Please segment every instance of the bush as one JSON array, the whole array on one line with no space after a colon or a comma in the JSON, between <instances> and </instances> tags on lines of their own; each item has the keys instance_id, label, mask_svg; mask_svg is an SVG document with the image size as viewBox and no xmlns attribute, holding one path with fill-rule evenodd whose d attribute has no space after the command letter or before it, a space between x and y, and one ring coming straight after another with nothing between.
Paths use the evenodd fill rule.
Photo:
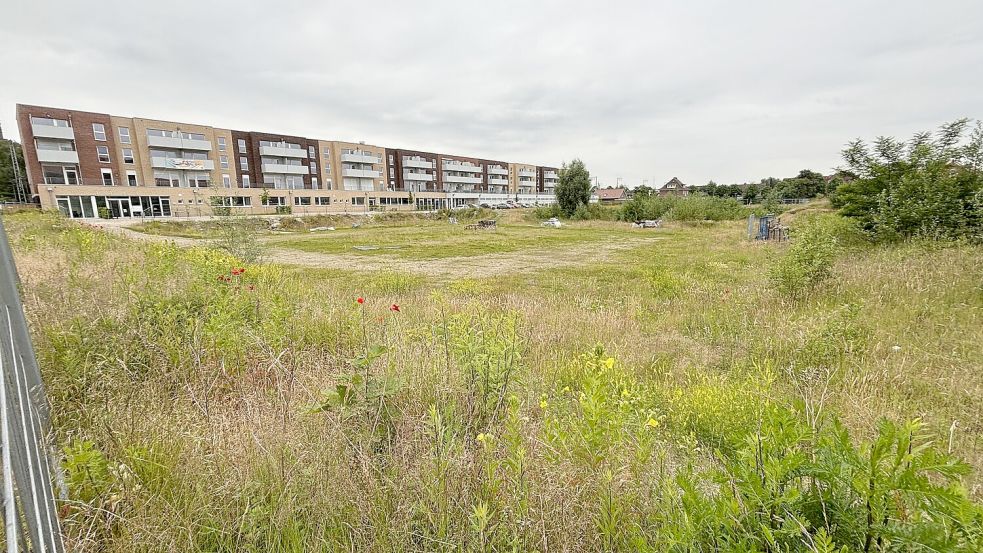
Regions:
<instances>
[{"instance_id":1,"label":"bush","mask_svg":"<svg viewBox=\"0 0 983 553\"><path fill-rule=\"evenodd\" d=\"M676 197L672 196L636 197L623 205L617 218L624 221L633 221L647 219L658 219L662 218L679 221L708 221L738 220L748 216L752 211L735 199L701 196Z\"/></svg>"},{"instance_id":2,"label":"bush","mask_svg":"<svg viewBox=\"0 0 983 553\"><path fill-rule=\"evenodd\" d=\"M771 269L770 276L772 283L784 296L797 297L830 277L832 266L838 247L837 232L832 224L818 220L812 220L798 228L792 229L790 235L791 245L786 253Z\"/></svg>"},{"instance_id":3,"label":"bush","mask_svg":"<svg viewBox=\"0 0 983 553\"><path fill-rule=\"evenodd\" d=\"M856 218L864 228L880 240L893 240L921 236L933 238L979 238L983 232L983 212L980 199L983 195L983 125L978 121L967 144L960 145L970 120L963 119L941 126L934 138L928 133L920 133L905 143L889 137L878 138L871 148L859 139L843 151L843 158L859 179L840 186L832 198L833 203L845 215Z\"/></svg>"},{"instance_id":4,"label":"bush","mask_svg":"<svg viewBox=\"0 0 983 553\"><path fill-rule=\"evenodd\" d=\"M246 263L257 263L263 256L263 246L250 224L242 220L231 219L218 223L218 237L216 241L217 246L239 260Z\"/></svg>"}]
</instances>

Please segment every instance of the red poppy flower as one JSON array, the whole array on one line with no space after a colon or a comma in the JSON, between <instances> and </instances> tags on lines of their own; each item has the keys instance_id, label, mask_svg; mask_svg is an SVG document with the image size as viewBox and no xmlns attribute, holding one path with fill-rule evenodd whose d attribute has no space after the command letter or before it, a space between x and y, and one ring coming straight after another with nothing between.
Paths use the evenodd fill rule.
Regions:
<instances>
[{"instance_id":1,"label":"red poppy flower","mask_svg":"<svg viewBox=\"0 0 983 553\"><path fill-rule=\"evenodd\" d=\"M364 300L365 301L363 297L358 297L356 301L357 301L358 304L364 304Z\"/></svg>"},{"instance_id":2,"label":"red poppy flower","mask_svg":"<svg viewBox=\"0 0 983 553\"><path fill-rule=\"evenodd\" d=\"M396 312L400 312L400 308L398 304L394 303L390 306L390 310Z\"/></svg>"}]
</instances>

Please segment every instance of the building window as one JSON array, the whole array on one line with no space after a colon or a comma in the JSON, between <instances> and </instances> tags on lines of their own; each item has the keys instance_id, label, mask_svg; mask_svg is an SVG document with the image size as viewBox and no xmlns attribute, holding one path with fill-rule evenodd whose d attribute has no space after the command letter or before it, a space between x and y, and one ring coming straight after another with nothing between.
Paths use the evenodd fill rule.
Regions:
<instances>
[{"instance_id":1,"label":"building window","mask_svg":"<svg viewBox=\"0 0 983 553\"><path fill-rule=\"evenodd\" d=\"M226 138L223 136L219 136L217 137L218 149L220 151L226 151Z\"/></svg>"},{"instance_id":2,"label":"building window","mask_svg":"<svg viewBox=\"0 0 983 553\"><path fill-rule=\"evenodd\" d=\"M390 178L394 178L394 169L395 168L391 167L389 169L389 174Z\"/></svg>"},{"instance_id":3,"label":"building window","mask_svg":"<svg viewBox=\"0 0 983 553\"><path fill-rule=\"evenodd\" d=\"M305 197L295 196L294 199L294 205L299 206L311 206L311 197Z\"/></svg>"},{"instance_id":4,"label":"building window","mask_svg":"<svg viewBox=\"0 0 983 553\"><path fill-rule=\"evenodd\" d=\"M238 139L237 144L238 142L238 149L240 153L245 153L246 151L246 141L243 139Z\"/></svg>"},{"instance_id":5,"label":"building window","mask_svg":"<svg viewBox=\"0 0 983 553\"><path fill-rule=\"evenodd\" d=\"M114 183L112 171L111 169L102 169L101 172L103 185L112 186Z\"/></svg>"},{"instance_id":6,"label":"building window","mask_svg":"<svg viewBox=\"0 0 983 553\"><path fill-rule=\"evenodd\" d=\"M320 196L315 198L315 205L321 206L325 206L330 205L330 197L320 197Z\"/></svg>"},{"instance_id":7,"label":"building window","mask_svg":"<svg viewBox=\"0 0 983 553\"><path fill-rule=\"evenodd\" d=\"M231 187L231 178L229 174L222 174L222 179L223 185L226 189Z\"/></svg>"},{"instance_id":8,"label":"building window","mask_svg":"<svg viewBox=\"0 0 983 553\"><path fill-rule=\"evenodd\" d=\"M137 177L135 172L133 171L127 171L126 175L127 179L127 185L130 186L137 186Z\"/></svg>"},{"instance_id":9,"label":"building window","mask_svg":"<svg viewBox=\"0 0 983 553\"><path fill-rule=\"evenodd\" d=\"M220 168L224 169L228 169L229 167L228 155L221 155L219 156L220 162Z\"/></svg>"},{"instance_id":10,"label":"building window","mask_svg":"<svg viewBox=\"0 0 983 553\"><path fill-rule=\"evenodd\" d=\"M92 125L93 133L95 140L102 141L106 141L107 139L104 125L100 123L93 123Z\"/></svg>"},{"instance_id":11,"label":"building window","mask_svg":"<svg viewBox=\"0 0 983 553\"><path fill-rule=\"evenodd\" d=\"M123 144L129 144L131 143L129 131L129 128L125 127L118 127L118 131L120 142Z\"/></svg>"},{"instance_id":12,"label":"building window","mask_svg":"<svg viewBox=\"0 0 983 553\"><path fill-rule=\"evenodd\" d=\"M312 161L311 163L310 161L310 174L314 175L317 174L317 163Z\"/></svg>"},{"instance_id":13,"label":"building window","mask_svg":"<svg viewBox=\"0 0 983 553\"><path fill-rule=\"evenodd\" d=\"M248 171L248 161L247 157L243 156L239 157L240 169L243 171Z\"/></svg>"},{"instance_id":14,"label":"building window","mask_svg":"<svg viewBox=\"0 0 983 553\"><path fill-rule=\"evenodd\" d=\"M133 150L129 148L123 148L122 151L123 162L129 164L134 164Z\"/></svg>"},{"instance_id":15,"label":"building window","mask_svg":"<svg viewBox=\"0 0 983 553\"><path fill-rule=\"evenodd\" d=\"M314 146L310 146L308 147L309 153L309 159L316 159L316 151Z\"/></svg>"},{"instance_id":16,"label":"building window","mask_svg":"<svg viewBox=\"0 0 983 553\"><path fill-rule=\"evenodd\" d=\"M286 201L285 197L281 196L273 196L267 195L261 198L261 205L269 207L272 206L282 206L286 205Z\"/></svg>"},{"instance_id":17,"label":"building window","mask_svg":"<svg viewBox=\"0 0 983 553\"><path fill-rule=\"evenodd\" d=\"M316 177L312 177L311 179L312 185L312 189L317 189L318 187L318 178Z\"/></svg>"},{"instance_id":18,"label":"building window","mask_svg":"<svg viewBox=\"0 0 983 553\"><path fill-rule=\"evenodd\" d=\"M108 146L97 146L97 154L99 162L110 163L110 158Z\"/></svg>"},{"instance_id":19,"label":"building window","mask_svg":"<svg viewBox=\"0 0 983 553\"><path fill-rule=\"evenodd\" d=\"M242 175L242 177L241 184L243 188L250 188L250 176L248 175Z\"/></svg>"}]
</instances>

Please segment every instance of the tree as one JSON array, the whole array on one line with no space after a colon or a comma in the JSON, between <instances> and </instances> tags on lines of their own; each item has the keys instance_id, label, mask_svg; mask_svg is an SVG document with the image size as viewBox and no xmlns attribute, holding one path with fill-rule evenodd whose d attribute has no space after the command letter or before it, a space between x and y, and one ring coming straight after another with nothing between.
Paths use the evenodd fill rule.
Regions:
<instances>
[{"instance_id":1,"label":"tree","mask_svg":"<svg viewBox=\"0 0 983 553\"><path fill-rule=\"evenodd\" d=\"M647 185L642 185L632 190L632 197L649 197L655 193L655 189Z\"/></svg>"},{"instance_id":2,"label":"tree","mask_svg":"<svg viewBox=\"0 0 983 553\"><path fill-rule=\"evenodd\" d=\"M977 123L964 143L964 136L971 123L967 118L942 125L935 134L924 132L916 134L909 141L900 141L890 137L879 137L871 145L857 138L841 152L848 168L857 178L839 185L832 199L843 214L858 219L864 228L880 238L904 238L916 235L951 238L983 235L983 124Z\"/></svg>"},{"instance_id":3,"label":"tree","mask_svg":"<svg viewBox=\"0 0 983 553\"><path fill-rule=\"evenodd\" d=\"M10 155L10 144L13 144L17 161L19 164L21 177L26 180L26 171L22 151L20 145L16 142L9 140L0 140L0 199L16 199L15 186L15 176Z\"/></svg>"},{"instance_id":4,"label":"tree","mask_svg":"<svg viewBox=\"0 0 983 553\"><path fill-rule=\"evenodd\" d=\"M579 205L588 205L590 198L591 190L590 175L583 162L579 159L575 159L568 164L564 164L559 173L559 180L555 190L556 201L561 211L568 217L574 213Z\"/></svg>"}]
</instances>

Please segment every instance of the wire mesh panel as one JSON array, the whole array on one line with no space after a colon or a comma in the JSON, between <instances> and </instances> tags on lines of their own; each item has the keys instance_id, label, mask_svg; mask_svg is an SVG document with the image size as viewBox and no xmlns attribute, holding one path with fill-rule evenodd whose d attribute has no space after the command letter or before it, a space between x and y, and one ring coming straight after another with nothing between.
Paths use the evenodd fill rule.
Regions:
<instances>
[{"instance_id":1,"label":"wire mesh panel","mask_svg":"<svg viewBox=\"0 0 983 553\"><path fill-rule=\"evenodd\" d=\"M0 217L0 432L2 442L4 515L6 547L8 552L25 550L60 553L63 548L51 481L52 467L46 444L50 426L48 405L18 292L18 278L6 233Z\"/></svg>"}]
</instances>

